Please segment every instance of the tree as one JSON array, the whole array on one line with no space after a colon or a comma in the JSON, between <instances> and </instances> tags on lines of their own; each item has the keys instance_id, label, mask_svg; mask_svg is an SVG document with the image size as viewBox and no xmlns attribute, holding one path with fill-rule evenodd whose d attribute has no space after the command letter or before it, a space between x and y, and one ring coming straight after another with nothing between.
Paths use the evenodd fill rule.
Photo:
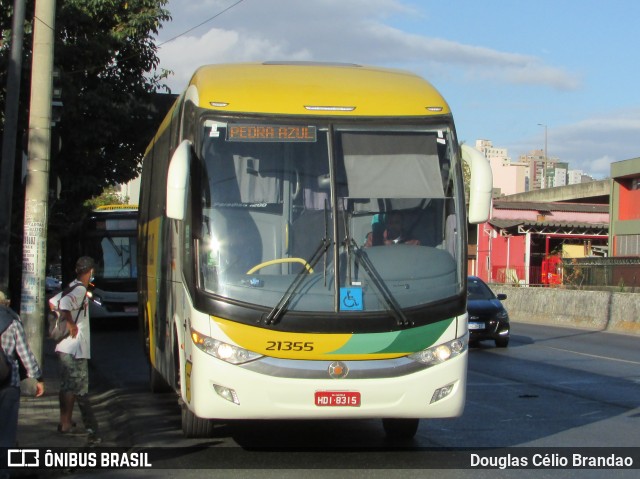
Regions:
<instances>
[{"instance_id":1,"label":"tree","mask_svg":"<svg viewBox=\"0 0 640 479\"><path fill-rule=\"evenodd\" d=\"M134 179L139 172L142 155L164 113L156 108L155 96L157 91L169 91L163 82L169 72L160 69L155 38L162 23L171 19L165 7L167 0L56 0L56 43L54 49L54 65L60 72L59 86L62 90L63 107L52 133L53 141L50 178L52 186L60 184L60 196L50 203L49 237L65 230L68 224L82 218L84 200L100 194L105 187ZM19 126L22 138L18 141L12 231L22 231L23 191L20 185L20 159L26 142L32 43L34 0L27 0ZM0 112L4 111L4 103L13 0L0 0ZM21 251L21 245L15 244L11 250Z\"/></svg>"},{"instance_id":2,"label":"tree","mask_svg":"<svg viewBox=\"0 0 640 479\"><path fill-rule=\"evenodd\" d=\"M63 105L60 125L61 149L58 155L57 172L62 182L62 203L80 204L86 198L97 195L107 186L128 181L136 177L144 150L159 122L158 115L154 110L153 93L165 87L162 82L168 72L157 71L159 62L153 36L158 33L159 24L171 17L162 7L168 0L62 0L59 10L57 28L59 41L55 48L56 63L62 71Z\"/></svg>"},{"instance_id":3,"label":"tree","mask_svg":"<svg viewBox=\"0 0 640 479\"><path fill-rule=\"evenodd\" d=\"M463 182L464 188L465 202L468 206L469 198L469 188L471 177L471 168L467 161L462 161ZM465 141L461 141L461 145L465 143Z\"/></svg>"},{"instance_id":4,"label":"tree","mask_svg":"<svg viewBox=\"0 0 640 479\"><path fill-rule=\"evenodd\" d=\"M57 0L55 57L54 64L59 70L63 106L54 133L59 139L52 153L52 177L57 176L61 182L60 206L73 216L73 211L86 199L99 194L106 186L129 181L138 175L143 152L159 122L159 115L154 106L155 91L168 91L163 81L168 72L160 70L154 38L162 23L170 19L169 12L163 8L168 0ZM0 0L0 10L7 13L0 16L3 33L0 66L6 61L13 0ZM27 26L24 44L26 69L30 68L31 26L33 19L33 0L27 0ZM25 71L22 92L22 110L26 111L30 73ZM3 73L0 77L3 87L6 82ZM22 130L27 126L23 117Z\"/></svg>"},{"instance_id":5,"label":"tree","mask_svg":"<svg viewBox=\"0 0 640 479\"><path fill-rule=\"evenodd\" d=\"M124 205L128 203L129 198L121 195L114 186L110 186L105 188L102 193L98 196L85 201L84 206L88 208L93 210L100 206L113 205Z\"/></svg>"}]
</instances>

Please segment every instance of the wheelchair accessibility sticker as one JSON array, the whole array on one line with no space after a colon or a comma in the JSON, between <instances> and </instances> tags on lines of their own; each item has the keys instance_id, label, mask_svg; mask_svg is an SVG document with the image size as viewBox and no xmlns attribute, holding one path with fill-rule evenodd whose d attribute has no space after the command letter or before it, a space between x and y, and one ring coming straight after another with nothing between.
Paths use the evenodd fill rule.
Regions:
<instances>
[{"instance_id":1,"label":"wheelchair accessibility sticker","mask_svg":"<svg viewBox=\"0 0 640 479\"><path fill-rule=\"evenodd\" d=\"M345 311L363 311L363 295L361 287L340 287L340 310Z\"/></svg>"}]
</instances>

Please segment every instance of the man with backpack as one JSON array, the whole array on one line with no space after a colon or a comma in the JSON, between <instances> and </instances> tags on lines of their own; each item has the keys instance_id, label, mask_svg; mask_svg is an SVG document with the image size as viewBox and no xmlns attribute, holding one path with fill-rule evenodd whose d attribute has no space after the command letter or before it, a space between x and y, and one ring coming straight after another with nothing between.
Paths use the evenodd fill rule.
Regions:
<instances>
[{"instance_id":1,"label":"man with backpack","mask_svg":"<svg viewBox=\"0 0 640 479\"><path fill-rule=\"evenodd\" d=\"M60 421L58 425L58 432L62 434L72 434L76 432L75 425L72 420L74 406L77 401L85 428L85 432L89 434L89 442L99 442L98 427L88 396L89 381L88 374L88 359L90 359L90 331L87 290L93 275L94 263L92 257L82 256L76 262L76 279L70 283L66 293L59 299L58 308L61 320L66 320L69 335L57 343L55 350L59 359L61 378L59 397L60 411Z\"/></svg>"},{"instance_id":2,"label":"man with backpack","mask_svg":"<svg viewBox=\"0 0 640 479\"><path fill-rule=\"evenodd\" d=\"M20 383L19 360L22 364L28 377L38 380L36 387L36 398L44 395L44 384L41 380L41 371L36 359L29 347L23 325L18 315L9 307L10 303L4 292L0 291L0 337L1 341L0 364L0 448L10 448L16 446L16 440L19 408L20 402Z\"/></svg>"}]
</instances>

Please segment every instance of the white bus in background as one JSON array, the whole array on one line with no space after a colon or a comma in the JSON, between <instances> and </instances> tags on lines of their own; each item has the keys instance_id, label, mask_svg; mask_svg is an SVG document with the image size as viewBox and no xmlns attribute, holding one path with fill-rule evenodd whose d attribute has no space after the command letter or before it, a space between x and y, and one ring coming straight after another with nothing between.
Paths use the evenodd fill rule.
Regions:
<instances>
[{"instance_id":1,"label":"white bus in background","mask_svg":"<svg viewBox=\"0 0 640 479\"><path fill-rule=\"evenodd\" d=\"M67 256L70 263L82 255L92 256L96 263L91 291L90 314L91 319L127 317L137 317L138 311L137 278L137 226L138 212L137 205L108 205L98 207L89 213L81 223L79 229L68 237L77 239L76 250L71 253L67 248Z\"/></svg>"}]
</instances>

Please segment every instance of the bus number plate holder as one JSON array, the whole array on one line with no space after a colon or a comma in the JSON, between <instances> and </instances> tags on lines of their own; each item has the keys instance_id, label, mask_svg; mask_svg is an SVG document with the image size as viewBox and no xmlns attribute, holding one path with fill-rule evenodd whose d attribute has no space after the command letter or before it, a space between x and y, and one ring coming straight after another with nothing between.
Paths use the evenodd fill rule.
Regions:
<instances>
[{"instance_id":1,"label":"bus number plate holder","mask_svg":"<svg viewBox=\"0 0 640 479\"><path fill-rule=\"evenodd\" d=\"M315 391L315 405L321 407L327 407L331 406L336 407L359 407L361 403L361 396L360 392L352 391Z\"/></svg>"}]
</instances>

